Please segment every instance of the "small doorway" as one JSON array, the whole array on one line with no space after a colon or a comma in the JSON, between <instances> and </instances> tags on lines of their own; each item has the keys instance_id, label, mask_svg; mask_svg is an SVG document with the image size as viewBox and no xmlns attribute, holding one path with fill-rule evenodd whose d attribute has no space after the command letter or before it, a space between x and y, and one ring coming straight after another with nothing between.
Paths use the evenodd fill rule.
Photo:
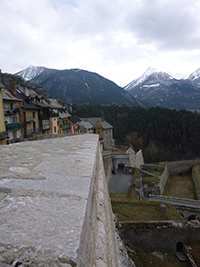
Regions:
<instances>
[{"instance_id":1,"label":"small doorway","mask_svg":"<svg viewBox=\"0 0 200 267\"><path fill-rule=\"evenodd\" d=\"M118 163L118 171L124 171L124 166L125 168L124 164L125 163Z\"/></svg>"},{"instance_id":2,"label":"small doorway","mask_svg":"<svg viewBox=\"0 0 200 267\"><path fill-rule=\"evenodd\" d=\"M185 254L186 250L182 242L178 242L177 241L175 254L179 260L183 262L186 261L186 257Z\"/></svg>"}]
</instances>

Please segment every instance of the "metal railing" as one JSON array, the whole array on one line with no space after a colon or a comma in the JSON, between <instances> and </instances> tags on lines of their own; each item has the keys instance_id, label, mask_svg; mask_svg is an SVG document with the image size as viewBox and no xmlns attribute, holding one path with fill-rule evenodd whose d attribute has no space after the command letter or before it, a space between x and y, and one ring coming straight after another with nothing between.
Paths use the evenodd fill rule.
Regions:
<instances>
[{"instance_id":1,"label":"metal railing","mask_svg":"<svg viewBox=\"0 0 200 267\"><path fill-rule=\"evenodd\" d=\"M62 129L70 129L71 128L71 124L63 124L62 127Z\"/></svg>"},{"instance_id":2,"label":"metal railing","mask_svg":"<svg viewBox=\"0 0 200 267\"><path fill-rule=\"evenodd\" d=\"M4 108L4 115L5 115L9 116L7 115L19 114L20 112L20 108L16 108L12 109L8 108Z\"/></svg>"},{"instance_id":3,"label":"metal railing","mask_svg":"<svg viewBox=\"0 0 200 267\"><path fill-rule=\"evenodd\" d=\"M35 129L29 129L24 131L24 135L25 137L28 136L36 134L41 134L42 132L42 128L39 128Z\"/></svg>"}]
</instances>

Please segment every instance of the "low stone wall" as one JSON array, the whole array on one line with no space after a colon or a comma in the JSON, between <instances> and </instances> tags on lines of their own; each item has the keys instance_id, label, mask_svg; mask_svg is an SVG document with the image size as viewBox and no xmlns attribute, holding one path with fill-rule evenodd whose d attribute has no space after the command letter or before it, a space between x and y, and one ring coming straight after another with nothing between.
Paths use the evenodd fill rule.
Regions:
<instances>
[{"instance_id":1,"label":"low stone wall","mask_svg":"<svg viewBox=\"0 0 200 267\"><path fill-rule=\"evenodd\" d=\"M200 195L198 182L196 178L196 176L194 170L194 165L192 168L192 178L194 185L195 189L196 199L199 200L200 199Z\"/></svg>"},{"instance_id":2,"label":"low stone wall","mask_svg":"<svg viewBox=\"0 0 200 267\"><path fill-rule=\"evenodd\" d=\"M181 174L191 171L192 166L197 163L200 163L200 159L194 159L192 160L175 161L166 163L168 164L168 169L170 174L173 175Z\"/></svg>"},{"instance_id":3,"label":"low stone wall","mask_svg":"<svg viewBox=\"0 0 200 267\"><path fill-rule=\"evenodd\" d=\"M160 180L159 184L160 192L161 196L163 194L165 186L169 177L168 165L166 164L165 168L161 176L160 175Z\"/></svg>"},{"instance_id":4,"label":"low stone wall","mask_svg":"<svg viewBox=\"0 0 200 267\"><path fill-rule=\"evenodd\" d=\"M190 241L200 241L200 224L192 222L188 223L184 222L168 221L145 222L144 221L140 222L119 222L119 233L121 237L125 244L134 249L137 249L146 252L158 251L166 253L171 253L175 252L176 248L176 244L179 242L186 244Z\"/></svg>"}]
</instances>

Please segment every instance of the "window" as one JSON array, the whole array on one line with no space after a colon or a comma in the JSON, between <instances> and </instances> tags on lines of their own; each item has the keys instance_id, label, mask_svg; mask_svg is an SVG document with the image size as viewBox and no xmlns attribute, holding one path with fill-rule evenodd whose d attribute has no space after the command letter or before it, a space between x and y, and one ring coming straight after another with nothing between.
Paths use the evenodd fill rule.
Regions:
<instances>
[{"instance_id":1,"label":"window","mask_svg":"<svg viewBox=\"0 0 200 267\"><path fill-rule=\"evenodd\" d=\"M57 130L55 125L54 128L54 133L56 133L56 129Z\"/></svg>"},{"instance_id":2,"label":"window","mask_svg":"<svg viewBox=\"0 0 200 267\"><path fill-rule=\"evenodd\" d=\"M49 129L50 128L49 121L50 120L42 120L42 126L43 130Z\"/></svg>"},{"instance_id":3,"label":"window","mask_svg":"<svg viewBox=\"0 0 200 267\"><path fill-rule=\"evenodd\" d=\"M33 119L35 119L35 112L33 112Z\"/></svg>"},{"instance_id":4,"label":"window","mask_svg":"<svg viewBox=\"0 0 200 267\"><path fill-rule=\"evenodd\" d=\"M18 119L17 116L14 116L10 117L10 123L18 123Z\"/></svg>"}]
</instances>

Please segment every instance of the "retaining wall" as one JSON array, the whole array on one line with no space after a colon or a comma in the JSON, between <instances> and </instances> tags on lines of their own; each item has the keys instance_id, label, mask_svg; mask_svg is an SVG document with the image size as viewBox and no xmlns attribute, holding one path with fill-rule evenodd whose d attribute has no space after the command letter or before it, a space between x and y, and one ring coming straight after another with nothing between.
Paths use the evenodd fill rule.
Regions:
<instances>
[{"instance_id":1,"label":"retaining wall","mask_svg":"<svg viewBox=\"0 0 200 267\"><path fill-rule=\"evenodd\" d=\"M200 159L191 159L193 160L190 160L176 161L166 163L168 164L168 169L170 174L173 175L181 174L185 173L189 171L191 171L192 166L197 163L200 163Z\"/></svg>"},{"instance_id":2,"label":"retaining wall","mask_svg":"<svg viewBox=\"0 0 200 267\"><path fill-rule=\"evenodd\" d=\"M164 191L165 186L169 177L169 174L168 165L166 164L165 168L161 176L160 177L159 187L160 189L160 194L162 195Z\"/></svg>"},{"instance_id":3,"label":"retaining wall","mask_svg":"<svg viewBox=\"0 0 200 267\"><path fill-rule=\"evenodd\" d=\"M198 201L200 198L200 194L199 189L198 182L196 178L196 176L194 170L194 165L192 168L192 179L194 184L196 197Z\"/></svg>"},{"instance_id":4,"label":"retaining wall","mask_svg":"<svg viewBox=\"0 0 200 267\"><path fill-rule=\"evenodd\" d=\"M119 222L119 233L125 244L134 249L138 249L142 251L147 252L158 251L166 253L171 253L175 252L177 242L180 242L186 244L190 241L200 241L200 227L199 223L194 223L192 222L188 223L184 222L168 221L147 222L141 221L143 222Z\"/></svg>"}]
</instances>

